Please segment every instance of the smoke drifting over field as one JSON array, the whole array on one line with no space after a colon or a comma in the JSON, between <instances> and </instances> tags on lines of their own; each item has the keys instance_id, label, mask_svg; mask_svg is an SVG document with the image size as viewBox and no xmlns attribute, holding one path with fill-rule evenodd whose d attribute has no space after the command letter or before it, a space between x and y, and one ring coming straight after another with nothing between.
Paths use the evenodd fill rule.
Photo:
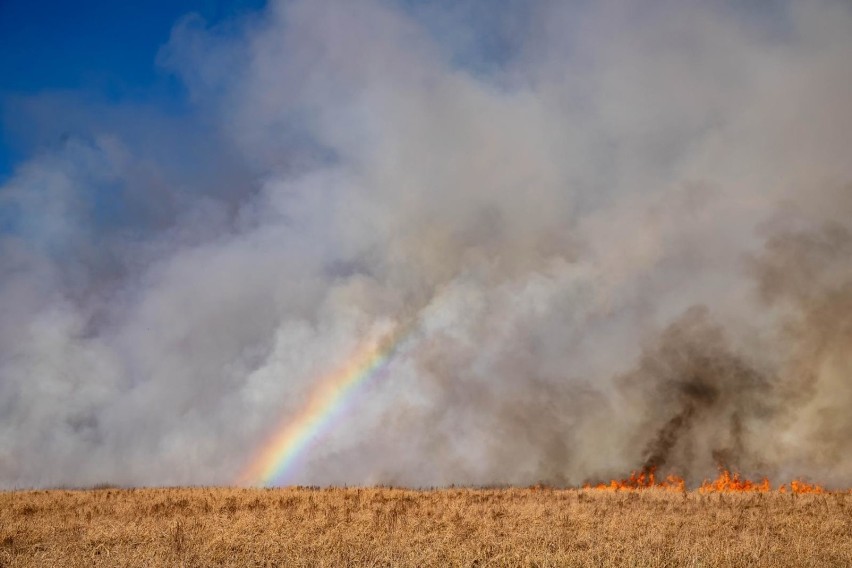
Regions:
<instances>
[{"instance_id":1,"label":"smoke drifting over field","mask_svg":"<svg viewBox=\"0 0 852 568\"><path fill-rule=\"evenodd\" d=\"M809 476L829 486L852 484L852 11L847 2L765 3L752 9L736 3L512 2L411 3L327 1L274 2L263 13L213 28L191 15L177 24L156 63L186 84L193 111L179 119L144 105L98 103L80 94L48 94L14 103L36 136L57 140L21 166L0 193L0 480L3 486L74 484L230 484L281 418L297 412L316 381L376 333L417 320L405 349L390 362L386 373L360 391L341 424L316 441L286 483L388 483L418 485L551 482L572 484L616 476L649 464L699 482L722 464L752 475Z\"/></svg>"}]
</instances>

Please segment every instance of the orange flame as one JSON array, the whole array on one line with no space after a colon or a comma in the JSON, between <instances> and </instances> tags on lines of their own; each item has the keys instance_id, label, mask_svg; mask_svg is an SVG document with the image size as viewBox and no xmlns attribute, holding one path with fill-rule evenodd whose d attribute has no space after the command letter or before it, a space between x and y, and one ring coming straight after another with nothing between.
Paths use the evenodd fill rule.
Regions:
<instances>
[{"instance_id":1,"label":"orange flame","mask_svg":"<svg viewBox=\"0 0 852 568\"><path fill-rule=\"evenodd\" d=\"M633 471L628 478L620 480L611 480L608 484L602 483L595 485L585 484L583 489L592 489L618 491L619 490L635 490L655 488L673 491L685 491L685 481L681 478L674 475L670 475L661 480L657 480L654 467L644 471Z\"/></svg>"},{"instance_id":2,"label":"orange flame","mask_svg":"<svg viewBox=\"0 0 852 568\"><path fill-rule=\"evenodd\" d=\"M632 472L628 478L619 480L613 479L609 483L585 484L584 489L606 490L611 491L657 489L679 492L686 492L685 482L680 476L670 475L661 480L657 480L655 468L646 470ZM768 479L764 478L759 481L754 481L742 476L737 472L732 472L726 469L720 469L718 477L713 480L705 480L697 490L701 493L758 492L763 493L773 491ZM793 479L789 485L780 485L776 490L781 493L804 494L822 494L827 492L822 486L808 483L798 479Z\"/></svg>"},{"instance_id":3,"label":"orange flame","mask_svg":"<svg viewBox=\"0 0 852 568\"><path fill-rule=\"evenodd\" d=\"M821 485L813 485L800 480L792 480L790 483L790 491L794 494L822 494L827 492ZM781 485L778 490L783 493L787 493L787 488L785 485Z\"/></svg>"},{"instance_id":4,"label":"orange flame","mask_svg":"<svg viewBox=\"0 0 852 568\"><path fill-rule=\"evenodd\" d=\"M746 478L741 477L739 473L733 473L723 468L716 479L712 481L705 480L699 488L699 492L704 493L754 492L767 492L771 491L770 481L765 477L759 482L755 482Z\"/></svg>"}]
</instances>

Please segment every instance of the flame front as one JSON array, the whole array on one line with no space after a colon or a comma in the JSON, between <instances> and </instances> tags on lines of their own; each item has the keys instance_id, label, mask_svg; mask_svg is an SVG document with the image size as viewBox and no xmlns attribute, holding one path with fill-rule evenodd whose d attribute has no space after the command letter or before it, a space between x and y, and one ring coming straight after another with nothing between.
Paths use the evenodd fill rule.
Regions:
<instances>
[{"instance_id":1,"label":"flame front","mask_svg":"<svg viewBox=\"0 0 852 568\"><path fill-rule=\"evenodd\" d=\"M675 475L669 475L662 479L657 479L655 467L647 470L632 472L628 478L618 480L614 479L607 483L591 484L584 484L583 489L618 491L634 491L650 489L660 489L668 491L686 492L685 479ZM737 472L732 472L726 469L720 469L719 475L713 480L705 480L698 488L699 493L722 493L755 492L765 493L773 490L770 482L767 478L763 478L759 481L754 481L742 476ZM820 494L827 493L824 487L797 479L793 479L789 484L778 485L776 491L780 493L805 494Z\"/></svg>"},{"instance_id":2,"label":"flame front","mask_svg":"<svg viewBox=\"0 0 852 568\"><path fill-rule=\"evenodd\" d=\"M742 477L738 472L733 473L723 468L716 479L712 481L705 480L699 488L699 492L704 493L756 492L761 492L763 493L771 491L771 486L769 480L765 477L758 482Z\"/></svg>"},{"instance_id":3,"label":"flame front","mask_svg":"<svg viewBox=\"0 0 852 568\"><path fill-rule=\"evenodd\" d=\"M660 481L656 477L655 468L650 468L645 471L633 471L628 478L617 480L612 480L608 483L602 483L595 485L585 484L584 489L612 490L610 491L625 490L635 490L656 488L672 491L685 491L685 481L681 478L674 475L670 475Z\"/></svg>"}]
</instances>

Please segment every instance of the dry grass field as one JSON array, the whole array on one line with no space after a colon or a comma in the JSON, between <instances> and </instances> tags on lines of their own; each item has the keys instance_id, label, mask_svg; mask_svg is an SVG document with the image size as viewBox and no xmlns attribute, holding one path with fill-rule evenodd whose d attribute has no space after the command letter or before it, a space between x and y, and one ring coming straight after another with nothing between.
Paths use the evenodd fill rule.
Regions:
<instances>
[{"instance_id":1,"label":"dry grass field","mask_svg":"<svg viewBox=\"0 0 852 568\"><path fill-rule=\"evenodd\" d=\"M770 493L708 494L651 489L626 491L534 489L450 489L423 491L380 488L288 489L164 488L0 492L0 567L58 566L493 566L852 566L852 495L845 493L806 495Z\"/></svg>"}]
</instances>

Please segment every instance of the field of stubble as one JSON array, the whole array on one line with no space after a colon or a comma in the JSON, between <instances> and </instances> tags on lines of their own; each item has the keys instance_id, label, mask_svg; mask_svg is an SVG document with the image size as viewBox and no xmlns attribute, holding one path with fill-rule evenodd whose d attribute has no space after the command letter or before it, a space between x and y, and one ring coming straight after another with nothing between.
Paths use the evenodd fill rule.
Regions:
<instances>
[{"instance_id":1,"label":"field of stubble","mask_svg":"<svg viewBox=\"0 0 852 568\"><path fill-rule=\"evenodd\" d=\"M0 492L0 567L66 566L608 566L852 566L852 494L817 495L672 493L662 490L625 491L526 489L448 489L424 491L378 488L284 489L175 488L159 489Z\"/></svg>"}]
</instances>

